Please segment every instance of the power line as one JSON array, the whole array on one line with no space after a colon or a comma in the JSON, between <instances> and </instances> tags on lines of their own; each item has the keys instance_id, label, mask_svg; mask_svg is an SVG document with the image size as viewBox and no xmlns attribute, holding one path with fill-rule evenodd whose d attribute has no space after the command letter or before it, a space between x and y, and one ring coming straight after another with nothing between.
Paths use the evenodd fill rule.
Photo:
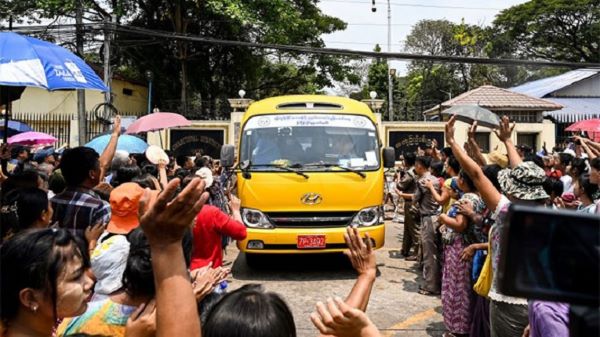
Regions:
<instances>
[{"instance_id":1,"label":"power line","mask_svg":"<svg viewBox=\"0 0 600 337\"><path fill-rule=\"evenodd\" d=\"M396 60L415 60L436 62L482 64L486 64L511 66L534 66L580 68L600 68L600 63L571 62L559 61L547 61L512 59L496 59L477 57L470 57L439 55L428 55L393 52L395 53L366 51L338 48L321 48L308 46L273 44L241 41L217 39L203 36L176 33L107 23L102 25L96 24L83 24L87 28L93 28L93 30L112 30L118 32L150 37L203 43L217 45L263 49L269 49L293 52L366 58L374 58ZM62 30L76 25L59 25ZM40 27L30 26L34 30Z\"/></svg>"},{"instance_id":2,"label":"power line","mask_svg":"<svg viewBox=\"0 0 600 337\"><path fill-rule=\"evenodd\" d=\"M439 55L431 55L413 54L409 53L364 51L336 48L322 48L306 46L274 44L240 41L218 39L202 36L180 34L134 27L109 24L113 29L119 32L156 37L168 39L226 46L255 48L260 49L271 49L284 51L314 54L356 57L389 59L398 60L415 60L437 62L478 64L487 64L511 66L535 66L556 67L579 68L600 68L600 63L573 62L559 61L554 62L550 61L510 59L496 59L477 57L470 57Z\"/></svg>"},{"instance_id":3,"label":"power line","mask_svg":"<svg viewBox=\"0 0 600 337\"><path fill-rule=\"evenodd\" d=\"M328 44L338 44L357 45L369 45L373 46L378 45L383 45L383 43L381 42L359 42L343 41L323 40ZM393 44L391 45L398 46L403 46L403 44Z\"/></svg>"},{"instance_id":4,"label":"power line","mask_svg":"<svg viewBox=\"0 0 600 337\"><path fill-rule=\"evenodd\" d=\"M450 9L473 10L492 10L496 11L503 10L503 8L481 7L452 6L433 5L423 4L399 3L391 2L390 5L400 7L410 7L429 8ZM347 3L362 4L372 4L372 1L348 0L320 0L323 2L331 2L342 3L349 4Z\"/></svg>"}]
</instances>

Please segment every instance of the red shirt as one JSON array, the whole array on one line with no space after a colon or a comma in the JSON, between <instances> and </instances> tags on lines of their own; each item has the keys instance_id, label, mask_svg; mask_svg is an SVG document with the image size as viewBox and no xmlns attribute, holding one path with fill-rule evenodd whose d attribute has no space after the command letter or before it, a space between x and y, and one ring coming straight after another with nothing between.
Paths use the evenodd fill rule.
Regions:
<instances>
[{"instance_id":1,"label":"red shirt","mask_svg":"<svg viewBox=\"0 0 600 337\"><path fill-rule=\"evenodd\" d=\"M236 240L244 240L247 234L245 225L222 212L219 208L209 205L203 206L196 219L193 231L193 246L191 266L191 270L197 269L207 265L212 261L212 268L222 266L222 236L229 236Z\"/></svg>"}]
</instances>

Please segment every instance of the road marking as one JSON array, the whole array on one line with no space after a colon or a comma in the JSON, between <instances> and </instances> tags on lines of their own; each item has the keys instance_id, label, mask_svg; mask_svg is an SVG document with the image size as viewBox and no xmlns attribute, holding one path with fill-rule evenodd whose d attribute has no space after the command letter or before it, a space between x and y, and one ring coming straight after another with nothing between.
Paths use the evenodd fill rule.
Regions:
<instances>
[{"instance_id":1,"label":"road marking","mask_svg":"<svg viewBox=\"0 0 600 337\"><path fill-rule=\"evenodd\" d=\"M390 327L384 330L388 330L383 333L383 337L390 337L394 335L398 330L406 329L411 326L426 320L436 315L437 313L433 307L431 309L418 313L412 316L401 322L397 323Z\"/></svg>"}]
</instances>

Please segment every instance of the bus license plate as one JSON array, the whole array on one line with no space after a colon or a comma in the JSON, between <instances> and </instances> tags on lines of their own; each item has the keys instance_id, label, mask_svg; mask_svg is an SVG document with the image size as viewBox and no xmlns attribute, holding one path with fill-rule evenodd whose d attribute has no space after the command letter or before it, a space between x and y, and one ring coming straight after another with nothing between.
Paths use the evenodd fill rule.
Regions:
<instances>
[{"instance_id":1,"label":"bus license plate","mask_svg":"<svg viewBox=\"0 0 600 337\"><path fill-rule=\"evenodd\" d=\"M299 235L297 238L297 248L302 249L321 248L325 248L326 244L325 235Z\"/></svg>"}]
</instances>

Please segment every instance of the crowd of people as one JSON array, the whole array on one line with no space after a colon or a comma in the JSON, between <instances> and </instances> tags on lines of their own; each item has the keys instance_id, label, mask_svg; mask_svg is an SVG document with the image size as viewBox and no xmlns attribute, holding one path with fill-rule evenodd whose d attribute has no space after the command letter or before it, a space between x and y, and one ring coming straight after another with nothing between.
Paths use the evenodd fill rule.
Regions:
<instances>
[{"instance_id":1,"label":"crowd of people","mask_svg":"<svg viewBox=\"0 0 600 337\"><path fill-rule=\"evenodd\" d=\"M246 236L246 228L242 223L239 201L229 175L223 173L217 160L199 154L193 159L187 156L173 157L151 163L164 156L134 155L116 150L121 128L118 116L108 144L102 155L87 147L75 147L61 152L49 147L38 149L32 154L29 148L1 146L1 159L8 162L0 172L1 267L1 336L296 336L293 314L282 297L255 284L229 291L227 279L231 271L223 265L223 251L229 240L243 240ZM370 240L362 241L356 229L348 228L345 238L349 248L347 254L358 275L356 282L346 299L332 298L316 304L315 312L310 318L322 334L341 336L377 336L378 330L365 314L376 273L375 255Z\"/></svg>"},{"instance_id":2,"label":"crowd of people","mask_svg":"<svg viewBox=\"0 0 600 337\"><path fill-rule=\"evenodd\" d=\"M552 153L544 149L535 153L529 146L513 144L513 126L505 116L495 133L504 146L506 152L497 149L484 156L475 140L476 122L470 127L466 144L458 144L454 137L454 118L446 124L445 136L448 147L438 150L435 143L414 153L405 153L402 157L402 166L388 174L387 194L386 201L391 201L395 210L394 222L404 222L401 254L407 261L416 261L423 272L419 293L425 295L441 296L443 317L448 336L569 336L568 305L564 303L541 302L507 296L501 293L498 286L498 262L502 253L501 245L509 204L515 203L595 214L600 214L600 144L582 136L574 136L565 148L555 148Z\"/></svg>"},{"instance_id":3,"label":"crowd of people","mask_svg":"<svg viewBox=\"0 0 600 337\"><path fill-rule=\"evenodd\" d=\"M76 147L60 152L52 148L37 149L33 155L26 147L2 147L1 156L10 163L0 171L1 267L1 328L3 336L279 336L296 336L295 319L283 298L255 284L228 291L227 280L230 270L223 266L223 250L229 239L242 240L247 234L240 215L240 202L228 176L211 157L197 155L194 159L184 156L157 160L116 150L121 127L117 116L109 144L101 155L87 147ZM568 336L568 304L541 302L506 296L499 291L496 277L507 210L511 203L524 203L541 207L566 208L589 213L599 213L600 144L578 136L569 149L536 152L513 145L510 121L505 117L496 133L508 154L497 150L485 157L475 142L476 123L471 127L468 143L462 146L454 140L454 117L446 125L445 136L448 147L438 150L435 144L415 154L404 153L402 170L387 188L393 188L392 201L403 200L404 233L401 253L409 260L422 267L421 295L440 295L447 336ZM365 313L376 277L376 261L369 237L362 238L356 228L349 227L344 237L348 246L346 253L358 276L346 299L332 298L317 303L310 319L322 335L374 337L381 333Z\"/></svg>"}]
</instances>

